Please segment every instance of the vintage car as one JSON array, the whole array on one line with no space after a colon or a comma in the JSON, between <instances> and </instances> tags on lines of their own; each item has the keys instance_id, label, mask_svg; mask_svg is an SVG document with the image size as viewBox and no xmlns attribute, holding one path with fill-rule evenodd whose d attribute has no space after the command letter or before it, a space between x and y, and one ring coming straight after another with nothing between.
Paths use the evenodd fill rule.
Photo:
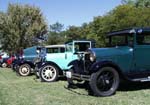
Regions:
<instances>
[{"instance_id":1,"label":"vintage car","mask_svg":"<svg viewBox=\"0 0 150 105\"><path fill-rule=\"evenodd\" d=\"M41 57L40 62L39 60L36 64L36 70L35 68L36 74L40 76L41 81L48 82L52 82L57 80L59 76L62 76L64 72L70 69L70 67L68 67L68 64L72 61L78 59L77 52L79 52L84 53L87 49L91 48L92 44L91 41L86 40L73 40L75 41L67 42L66 44L59 48L57 45L53 48L46 48L45 51L41 51L40 57L44 54L46 55L42 57ZM44 52L46 53L43 53Z\"/></svg>"},{"instance_id":2,"label":"vintage car","mask_svg":"<svg viewBox=\"0 0 150 105\"><path fill-rule=\"evenodd\" d=\"M33 74L33 70L35 66L34 63L35 58L38 57L37 49L38 50L40 51L42 47L40 46L35 46L27 48L22 51L22 54L20 54L16 57L17 59L13 61L12 65L12 69L17 72L20 76L27 76L31 74L32 72Z\"/></svg>"},{"instance_id":3,"label":"vintage car","mask_svg":"<svg viewBox=\"0 0 150 105\"><path fill-rule=\"evenodd\" d=\"M9 55L5 52L1 52L0 55L0 66L4 68L8 66L7 63L8 58L9 60Z\"/></svg>"},{"instance_id":4,"label":"vintage car","mask_svg":"<svg viewBox=\"0 0 150 105\"><path fill-rule=\"evenodd\" d=\"M46 57L44 56L49 56L47 57L51 56L52 57L47 59L53 59L54 61L55 55L58 59L61 55L61 54L65 52L65 45L63 44L61 45L49 45L44 47L41 51L40 53L39 51L39 55L36 59L34 63L35 65L35 74L38 79L40 75L39 74L39 68L41 68L43 62L45 62Z\"/></svg>"},{"instance_id":5,"label":"vintage car","mask_svg":"<svg viewBox=\"0 0 150 105\"><path fill-rule=\"evenodd\" d=\"M66 76L67 76L69 84L71 85L73 84L73 80L79 80L88 81L90 87L95 96L109 96L114 94L119 86L120 80L127 80L137 82L135 81L141 82L150 81L150 28L131 28L133 29L129 29L112 32L108 34L109 43L109 47L105 48L92 48L87 51L88 52L82 53L78 53L78 54L79 59L72 62L67 66L72 66L72 68L70 71L66 72ZM72 81L69 80L70 78Z\"/></svg>"}]
</instances>

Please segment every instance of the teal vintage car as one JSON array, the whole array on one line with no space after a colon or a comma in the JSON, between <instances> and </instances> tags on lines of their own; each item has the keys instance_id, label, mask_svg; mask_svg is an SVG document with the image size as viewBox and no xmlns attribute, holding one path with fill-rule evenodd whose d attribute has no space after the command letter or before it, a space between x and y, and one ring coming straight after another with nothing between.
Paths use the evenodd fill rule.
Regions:
<instances>
[{"instance_id":1,"label":"teal vintage car","mask_svg":"<svg viewBox=\"0 0 150 105\"><path fill-rule=\"evenodd\" d=\"M51 45L50 49L48 46L43 49L39 55L40 57L39 61L36 62L36 68L35 70L37 77L39 76L41 80L41 81L50 82L56 81L58 78L58 77L63 75L63 72L67 71L71 68L67 65L74 60L78 59L77 51L78 52L83 53L87 50L93 46L92 42L87 40L76 40L68 42L63 45Z\"/></svg>"},{"instance_id":2,"label":"teal vintage car","mask_svg":"<svg viewBox=\"0 0 150 105\"><path fill-rule=\"evenodd\" d=\"M130 28L132 29L128 29L112 32L107 35L109 42L109 46L105 48L92 48L87 51L88 52L82 53L78 53L79 60L76 60L70 63L68 66L72 66L72 70L68 71L66 75L69 79L74 80L74 79L88 81L92 91L96 96L109 96L115 93L119 85L121 79L125 79L127 80L136 82L137 81L141 82L150 81L150 28ZM70 85L74 85L72 81L68 81Z\"/></svg>"}]
</instances>

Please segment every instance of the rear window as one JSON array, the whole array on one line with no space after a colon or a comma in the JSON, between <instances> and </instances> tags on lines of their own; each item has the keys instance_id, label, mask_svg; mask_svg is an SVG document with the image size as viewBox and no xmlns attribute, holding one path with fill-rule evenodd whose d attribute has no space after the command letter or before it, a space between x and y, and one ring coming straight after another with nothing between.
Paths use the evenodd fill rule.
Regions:
<instances>
[{"instance_id":1,"label":"rear window","mask_svg":"<svg viewBox=\"0 0 150 105\"><path fill-rule=\"evenodd\" d=\"M58 48L48 48L46 49L46 53L64 53L65 52L65 48L61 47L56 47Z\"/></svg>"}]
</instances>

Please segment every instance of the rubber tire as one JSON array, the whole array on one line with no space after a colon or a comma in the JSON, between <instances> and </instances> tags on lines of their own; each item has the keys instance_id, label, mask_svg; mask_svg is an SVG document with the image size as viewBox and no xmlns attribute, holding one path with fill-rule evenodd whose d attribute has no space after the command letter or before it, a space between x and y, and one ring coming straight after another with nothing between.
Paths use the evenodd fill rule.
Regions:
<instances>
[{"instance_id":1,"label":"rubber tire","mask_svg":"<svg viewBox=\"0 0 150 105\"><path fill-rule=\"evenodd\" d=\"M6 62L4 62L1 64L2 68L6 68L8 66Z\"/></svg>"},{"instance_id":2,"label":"rubber tire","mask_svg":"<svg viewBox=\"0 0 150 105\"><path fill-rule=\"evenodd\" d=\"M28 64L23 64L19 66L18 70L18 74L21 76L25 77L30 75L31 73L31 66ZM21 68L24 67L24 66L28 68L29 70L29 72L26 72L28 73L23 75L23 73L21 73Z\"/></svg>"},{"instance_id":3,"label":"rubber tire","mask_svg":"<svg viewBox=\"0 0 150 105\"><path fill-rule=\"evenodd\" d=\"M39 71L39 77L42 83L43 82L54 82L58 80L59 70L55 65L51 64L46 64L48 65L44 65ZM54 68L56 73L55 79L54 77L53 79L48 81L43 78L42 73L45 67L48 67L46 66L50 66Z\"/></svg>"},{"instance_id":4,"label":"rubber tire","mask_svg":"<svg viewBox=\"0 0 150 105\"><path fill-rule=\"evenodd\" d=\"M110 96L114 94L115 94L116 90L118 89L119 83L120 81L118 72L113 68L111 67L104 67L102 68L98 71L92 74L91 77L89 84L91 89L93 93L93 95L98 96L103 96L101 97ZM100 74L104 71L106 70L107 72L108 70L112 72L115 76L114 75L115 79L115 85L113 82L113 85L111 89L106 92L101 92L98 88L96 84L97 82L97 80Z\"/></svg>"}]
</instances>

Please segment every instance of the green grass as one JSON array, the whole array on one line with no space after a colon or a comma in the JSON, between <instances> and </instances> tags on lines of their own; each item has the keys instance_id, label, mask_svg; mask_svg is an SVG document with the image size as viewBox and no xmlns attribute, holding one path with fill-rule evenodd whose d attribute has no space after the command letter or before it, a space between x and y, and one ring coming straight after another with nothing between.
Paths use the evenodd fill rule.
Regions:
<instances>
[{"instance_id":1,"label":"green grass","mask_svg":"<svg viewBox=\"0 0 150 105\"><path fill-rule=\"evenodd\" d=\"M130 84L123 84L116 93L116 94L110 97L96 97L88 95L88 92L83 88L69 90L64 87L67 86L67 82L62 80L58 81L59 82L47 83L41 83L40 81L36 80L34 74L33 76L25 77L21 77L17 76L15 72L14 72L10 69L4 69L0 68L0 105L149 105L150 101L150 83L140 83L132 85Z\"/></svg>"}]
</instances>

